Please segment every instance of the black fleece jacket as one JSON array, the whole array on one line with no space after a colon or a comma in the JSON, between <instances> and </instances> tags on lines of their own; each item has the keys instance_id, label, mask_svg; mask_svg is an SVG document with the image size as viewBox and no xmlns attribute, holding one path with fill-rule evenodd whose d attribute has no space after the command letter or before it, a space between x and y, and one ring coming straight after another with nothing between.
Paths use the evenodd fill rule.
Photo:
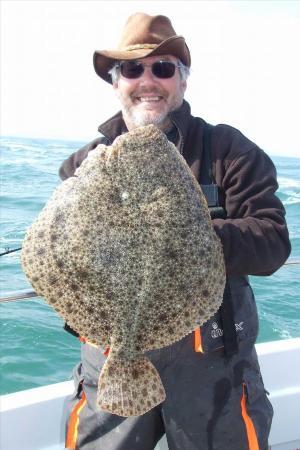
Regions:
<instances>
[{"instance_id":1,"label":"black fleece jacket","mask_svg":"<svg viewBox=\"0 0 300 450\"><path fill-rule=\"evenodd\" d=\"M223 205L227 213L226 219L213 219L214 228L221 240L223 245L227 273L232 276L247 275L269 275L276 271L285 261L289 255L291 251L283 204L275 194L278 187L276 176L276 170L270 158L256 145L248 139L238 130L228 125L221 124L213 127L211 135L211 156L213 175L217 184L221 188ZM177 129L178 135L177 147L186 160L195 176L199 181L203 146L203 138L204 120L191 115L189 104L185 100L181 107L169 116ZM120 112L99 127L99 131L104 136L96 139L73 154L63 163L60 169L60 176L63 180L74 175L75 170L87 156L88 152L101 143L109 146L117 136L127 131Z\"/></svg>"}]
</instances>

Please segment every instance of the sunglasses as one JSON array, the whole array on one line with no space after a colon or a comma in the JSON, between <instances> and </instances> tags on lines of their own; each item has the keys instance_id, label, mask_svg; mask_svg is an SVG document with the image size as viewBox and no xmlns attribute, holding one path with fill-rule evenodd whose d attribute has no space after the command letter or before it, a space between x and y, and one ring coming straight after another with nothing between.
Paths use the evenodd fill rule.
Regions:
<instances>
[{"instance_id":1,"label":"sunglasses","mask_svg":"<svg viewBox=\"0 0 300 450\"><path fill-rule=\"evenodd\" d=\"M136 79L140 77L144 73L145 67L151 67L152 74L156 77L161 79L165 79L172 78L175 73L176 67L181 67L181 66L169 61L157 61L151 64L145 64L141 62L137 61L123 61L115 67L119 69L122 76L129 79Z\"/></svg>"}]
</instances>

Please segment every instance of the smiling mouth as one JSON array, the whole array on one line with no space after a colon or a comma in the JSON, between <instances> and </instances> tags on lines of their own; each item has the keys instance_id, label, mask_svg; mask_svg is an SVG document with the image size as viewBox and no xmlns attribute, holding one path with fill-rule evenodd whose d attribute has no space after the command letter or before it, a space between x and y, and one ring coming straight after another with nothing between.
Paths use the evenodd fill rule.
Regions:
<instances>
[{"instance_id":1,"label":"smiling mouth","mask_svg":"<svg viewBox=\"0 0 300 450\"><path fill-rule=\"evenodd\" d=\"M162 100L164 98L161 96L153 96L149 97L141 96L137 96L136 99L137 100L141 103L156 103Z\"/></svg>"}]
</instances>

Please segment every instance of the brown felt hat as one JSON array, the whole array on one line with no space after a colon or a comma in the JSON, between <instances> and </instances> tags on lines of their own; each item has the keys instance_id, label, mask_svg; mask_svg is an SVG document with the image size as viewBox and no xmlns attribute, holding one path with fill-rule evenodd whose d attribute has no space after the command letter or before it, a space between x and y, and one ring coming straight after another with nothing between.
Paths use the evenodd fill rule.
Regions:
<instances>
[{"instance_id":1,"label":"brown felt hat","mask_svg":"<svg viewBox=\"0 0 300 450\"><path fill-rule=\"evenodd\" d=\"M143 13L135 13L129 17L126 23L117 50L103 50L95 51L93 60L96 73L107 82L112 83L111 77L109 71L117 60L130 60L143 58L148 56L163 55L172 55L180 59L183 64L190 68L191 62L190 53L183 37L176 35L170 20L164 15L151 16Z\"/></svg>"}]
</instances>

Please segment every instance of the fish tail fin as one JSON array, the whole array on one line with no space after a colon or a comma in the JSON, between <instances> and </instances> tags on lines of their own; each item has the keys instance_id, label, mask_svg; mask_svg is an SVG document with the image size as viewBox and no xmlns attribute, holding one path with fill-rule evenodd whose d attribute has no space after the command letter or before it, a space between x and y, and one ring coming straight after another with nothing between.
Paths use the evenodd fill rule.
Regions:
<instances>
[{"instance_id":1,"label":"fish tail fin","mask_svg":"<svg viewBox=\"0 0 300 450\"><path fill-rule=\"evenodd\" d=\"M158 372L149 359L145 356L140 356L131 360L126 360L115 357L108 357L102 369L99 379L97 399L97 404L99 408L113 414L126 417L142 415L165 400L166 396L162 382Z\"/></svg>"}]
</instances>

